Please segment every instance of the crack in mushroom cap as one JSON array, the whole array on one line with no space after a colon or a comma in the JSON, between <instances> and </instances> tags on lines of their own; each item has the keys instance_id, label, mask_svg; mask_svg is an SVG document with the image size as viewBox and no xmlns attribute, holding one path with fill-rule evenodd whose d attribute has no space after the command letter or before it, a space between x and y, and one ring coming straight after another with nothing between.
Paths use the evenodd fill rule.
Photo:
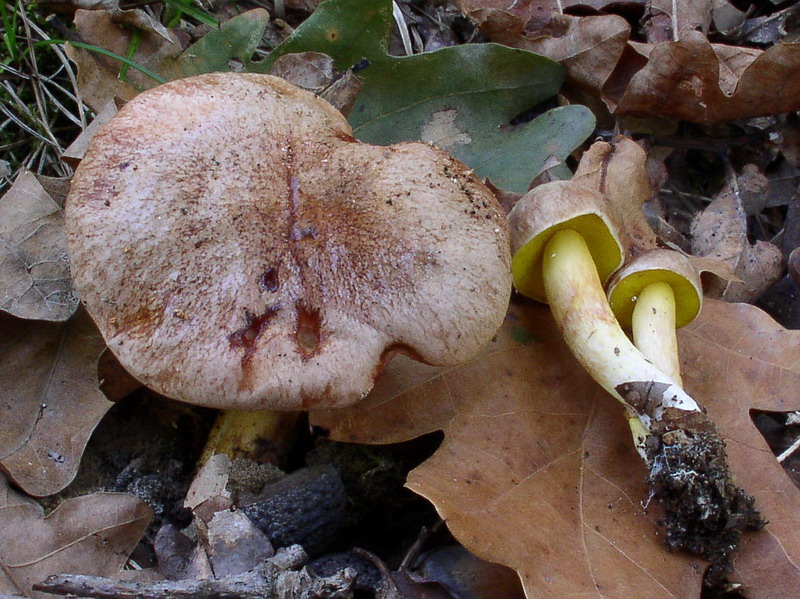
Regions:
<instances>
[{"instance_id":1,"label":"crack in mushroom cap","mask_svg":"<svg viewBox=\"0 0 800 599\"><path fill-rule=\"evenodd\" d=\"M384 148L356 142L344 117L325 102L279 78L264 75L217 73L176 81L140 94L95 136L73 180L66 211L69 246L76 288L114 353L132 374L159 393L194 404L237 409L282 409L327 408L351 404L367 394L387 357L398 350L433 365L466 362L489 340L503 320L510 292L510 257L506 220L493 195L466 167L445 152L427 144L404 143Z\"/></svg>"}]
</instances>

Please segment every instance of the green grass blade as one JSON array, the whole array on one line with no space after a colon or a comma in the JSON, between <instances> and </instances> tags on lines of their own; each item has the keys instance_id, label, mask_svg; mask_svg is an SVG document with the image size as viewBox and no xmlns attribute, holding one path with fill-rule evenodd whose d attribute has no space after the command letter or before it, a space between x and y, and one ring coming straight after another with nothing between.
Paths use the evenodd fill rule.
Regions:
<instances>
[{"instance_id":1,"label":"green grass blade","mask_svg":"<svg viewBox=\"0 0 800 599\"><path fill-rule=\"evenodd\" d=\"M116 60L136 70L149 77L160 84L164 84L168 81L156 73L134 61L126 57L97 46L76 41L64 40L54 40L44 40L36 43L36 46L43 46L57 44L64 44L68 43L76 47L90 51Z\"/></svg>"},{"instance_id":2,"label":"green grass blade","mask_svg":"<svg viewBox=\"0 0 800 599\"><path fill-rule=\"evenodd\" d=\"M196 7L191 4L191 0L187 2L183 2L180 0L164 0L165 4L166 4L179 13L183 13L210 27L217 28L219 27L219 23L214 17L203 10Z\"/></svg>"},{"instance_id":3,"label":"green grass blade","mask_svg":"<svg viewBox=\"0 0 800 599\"><path fill-rule=\"evenodd\" d=\"M1 14L4 30L3 39L9 55L9 63L18 61L19 56L16 36L17 16L17 10L14 6L13 19L13 23L9 17L6 2L0 3L0 16Z\"/></svg>"},{"instance_id":4,"label":"green grass blade","mask_svg":"<svg viewBox=\"0 0 800 599\"><path fill-rule=\"evenodd\" d=\"M141 31L135 29L132 33L130 42L125 56L130 60L132 60L139 48L141 40ZM118 75L118 79L127 82L127 73L131 67L127 64L123 64Z\"/></svg>"}]
</instances>

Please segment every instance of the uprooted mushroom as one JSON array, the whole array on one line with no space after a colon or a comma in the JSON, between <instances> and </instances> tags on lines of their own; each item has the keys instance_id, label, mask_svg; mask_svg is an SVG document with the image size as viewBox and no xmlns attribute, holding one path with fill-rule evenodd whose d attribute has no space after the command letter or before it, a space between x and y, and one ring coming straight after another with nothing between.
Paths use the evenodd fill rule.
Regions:
<instances>
[{"instance_id":1,"label":"uprooted mushroom","mask_svg":"<svg viewBox=\"0 0 800 599\"><path fill-rule=\"evenodd\" d=\"M382 148L357 142L345 118L324 101L274 76L218 73L180 80L143 93L130 102L94 137L74 177L65 209L75 287L113 352L135 377L163 395L193 404L239 410L298 410L349 405L365 397L385 362L397 351L437 366L465 361L490 339L503 320L511 288L509 244L503 212L489 190L463 164L431 145L410 142Z\"/></svg>"},{"instance_id":2,"label":"uprooted mushroom","mask_svg":"<svg viewBox=\"0 0 800 599\"><path fill-rule=\"evenodd\" d=\"M522 294L548 304L569 348L592 377L624 406L637 450L645 461L651 493L664 507L667 545L686 549L710 559L717 575L728 567L742 530L764 526L751 498L731 482L724 445L707 414L681 386L677 365L664 372L659 363L662 359L651 360L626 336L608 302L603 285L622 264L630 244L617 221L616 213L603 195L572 181L550 183L534 188L518 201L509 216L514 255L512 265L515 286ZM644 329L653 326L652 309L667 310L673 286L664 291L655 280L656 302L649 306L650 316L640 313L637 319ZM637 341L674 362L674 343L668 339L652 343L639 333ZM699 310L699 297L688 296L680 317ZM673 274L664 279L682 289L681 277ZM635 277L645 290L648 281L641 275ZM624 299L615 302L633 310L630 297L626 306Z\"/></svg>"}]
</instances>

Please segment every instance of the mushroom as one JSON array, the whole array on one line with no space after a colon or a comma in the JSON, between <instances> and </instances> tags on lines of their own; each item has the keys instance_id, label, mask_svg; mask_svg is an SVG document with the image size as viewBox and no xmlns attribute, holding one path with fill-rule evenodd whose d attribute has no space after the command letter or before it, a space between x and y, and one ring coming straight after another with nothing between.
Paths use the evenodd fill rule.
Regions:
<instances>
[{"instance_id":1,"label":"mushroom","mask_svg":"<svg viewBox=\"0 0 800 599\"><path fill-rule=\"evenodd\" d=\"M114 354L135 377L159 393L192 404L239 410L295 410L344 406L364 398L389 356L401 351L433 366L466 362L491 338L503 320L510 292L510 259L505 218L492 194L465 165L431 145L411 142L381 148L356 141L345 118L323 100L277 77L254 74L213 73L176 81L142 93L126 105L93 139L75 175L66 205L68 244L76 289Z\"/></svg>"},{"instance_id":2,"label":"mushroom","mask_svg":"<svg viewBox=\"0 0 800 599\"><path fill-rule=\"evenodd\" d=\"M513 256L512 267L515 287L524 295L549 303L553 316L573 354L599 385L624 405L637 450L647 466L650 491L665 509L666 543L672 547L682 547L706 557L721 569L726 569L742 529L764 525L753 505L754 500L731 482L723 445L712 422L674 376L664 372L641 352L626 336L610 307L602 285L623 260L627 246L615 216L602 195L573 182L553 182L533 188L516 203L509 216Z\"/></svg>"},{"instance_id":3,"label":"mushroom","mask_svg":"<svg viewBox=\"0 0 800 599\"><path fill-rule=\"evenodd\" d=\"M662 416L667 408L700 411L696 402L681 389L678 382L658 370L628 339L608 305L603 284L623 262L627 246L613 212L599 193L563 180L536 187L521 198L509 214L513 255L512 266L515 288L525 296L548 303L570 349L594 379L626 407L638 450L646 458L645 441L650 433L652 421ZM658 382L662 397L653 395L650 407L644 404L656 390L640 386Z\"/></svg>"},{"instance_id":4,"label":"mushroom","mask_svg":"<svg viewBox=\"0 0 800 599\"><path fill-rule=\"evenodd\" d=\"M663 371L681 384L681 380L676 329L685 326L695 319L700 312L703 298L699 272L685 255L670 249L657 248L639 255L616 273L608 284L607 294L611 308L621 325L632 331L634 345L649 359Z\"/></svg>"}]
</instances>

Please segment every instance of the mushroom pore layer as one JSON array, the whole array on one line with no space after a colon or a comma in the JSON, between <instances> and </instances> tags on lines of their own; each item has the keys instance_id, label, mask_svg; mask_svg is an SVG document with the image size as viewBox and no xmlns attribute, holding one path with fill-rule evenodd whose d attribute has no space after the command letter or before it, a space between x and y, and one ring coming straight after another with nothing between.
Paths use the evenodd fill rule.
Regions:
<instances>
[{"instance_id":1,"label":"mushroom pore layer","mask_svg":"<svg viewBox=\"0 0 800 599\"><path fill-rule=\"evenodd\" d=\"M397 349L434 365L464 362L492 337L503 318L510 291L510 259L505 218L493 195L464 165L436 147L413 142L382 148L356 142L344 117L323 101L281 79L264 75L219 73L180 80L140 94L95 136L74 178L66 209L70 256L76 288L114 353L132 374L158 392L193 404L242 409L292 409L332 407L350 404L366 395L386 357Z\"/></svg>"}]
</instances>

